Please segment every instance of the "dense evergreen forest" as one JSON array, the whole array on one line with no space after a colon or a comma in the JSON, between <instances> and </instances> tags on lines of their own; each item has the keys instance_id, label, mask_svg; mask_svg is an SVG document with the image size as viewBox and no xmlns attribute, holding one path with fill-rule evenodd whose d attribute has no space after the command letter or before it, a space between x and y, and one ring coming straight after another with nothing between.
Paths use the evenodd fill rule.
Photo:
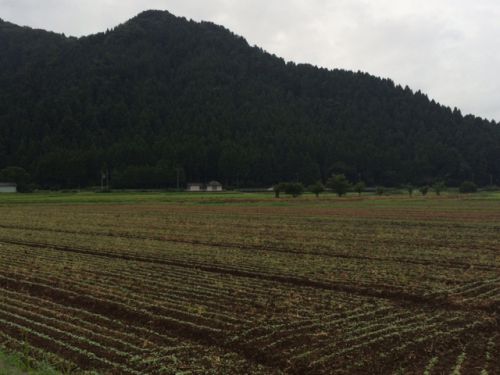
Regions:
<instances>
[{"instance_id":1,"label":"dense evergreen forest","mask_svg":"<svg viewBox=\"0 0 500 375\"><path fill-rule=\"evenodd\" d=\"M268 186L279 181L300 181L306 184L326 179L333 173L343 173L352 181L362 180L371 185L424 184L439 180L453 186L467 179L482 185L500 181L500 125L440 105L421 93L365 73L323 69L308 65L297 65L265 52L224 28L207 22L199 23L176 17L167 12L148 11L111 30L79 39L14 25L0 20L0 169L11 166L23 167L40 187L64 188L100 185L102 171L109 171L113 187L147 188L174 187L178 173L183 182L217 180L231 186Z\"/></svg>"}]
</instances>

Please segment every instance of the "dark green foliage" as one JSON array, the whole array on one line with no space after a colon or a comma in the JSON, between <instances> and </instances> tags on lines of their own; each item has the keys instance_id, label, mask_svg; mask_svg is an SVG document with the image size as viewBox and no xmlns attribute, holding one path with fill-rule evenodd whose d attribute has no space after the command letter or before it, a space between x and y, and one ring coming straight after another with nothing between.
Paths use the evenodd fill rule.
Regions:
<instances>
[{"instance_id":1,"label":"dark green foliage","mask_svg":"<svg viewBox=\"0 0 500 375\"><path fill-rule=\"evenodd\" d=\"M354 185L353 190L358 193L359 197L363 193L366 188L366 184L362 181L358 182Z\"/></svg>"},{"instance_id":2,"label":"dark green foliage","mask_svg":"<svg viewBox=\"0 0 500 375\"><path fill-rule=\"evenodd\" d=\"M419 188L420 193L424 196L426 196L429 190L429 186L425 185Z\"/></svg>"},{"instance_id":3,"label":"dark green foliage","mask_svg":"<svg viewBox=\"0 0 500 375\"><path fill-rule=\"evenodd\" d=\"M176 171L174 168L166 166L128 166L121 170L115 172L113 176L113 187L118 188L135 188L139 189L156 188L161 188L167 186L176 186ZM184 185L184 182L181 175L181 181Z\"/></svg>"},{"instance_id":4,"label":"dark green foliage","mask_svg":"<svg viewBox=\"0 0 500 375\"><path fill-rule=\"evenodd\" d=\"M20 167L6 167L0 171L0 182L11 182L17 184L17 190L20 192L30 192L33 190L33 186L31 183L31 177L28 172L24 169Z\"/></svg>"},{"instance_id":5,"label":"dark green foliage","mask_svg":"<svg viewBox=\"0 0 500 375\"><path fill-rule=\"evenodd\" d=\"M316 197L319 197L319 194L323 193L325 190L325 188L323 184L319 181L314 184L310 185L308 188L308 190L316 195Z\"/></svg>"},{"instance_id":6,"label":"dark green foliage","mask_svg":"<svg viewBox=\"0 0 500 375\"><path fill-rule=\"evenodd\" d=\"M396 186L406 181L418 184L428 180L446 180L455 187L463 180L474 178L481 185L500 178L500 125L439 105L423 94L364 73L321 69L308 65L289 63L248 44L244 39L219 26L207 22L199 23L175 17L167 12L148 11L108 32L78 39L0 22L0 169L14 164L25 168L40 186L65 188L101 185L101 167L106 164L111 172L111 186L136 187L176 187L175 168L182 168L185 181L207 181L215 179L232 186L269 186L275 181L300 181L308 185L335 173L356 181L361 176L370 185Z\"/></svg>"},{"instance_id":7,"label":"dark green foliage","mask_svg":"<svg viewBox=\"0 0 500 375\"><path fill-rule=\"evenodd\" d=\"M484 187L483 186L481 190L484 191L495 192L500 190L500 186L496 185L488 185Z\"/></svg>"},{"instance_id":8,"label":"dark green foliage","mask_svg":"<svg viewBox=\"0 0 500 375\"><path fill-rule=\"evenodd\" d=\"M329 178L327 182L327 186L331 189L340 197L346 194L350 188L351 186L350 182L347 180L346 176L342 174L337 174L339 175L333 175Z\"/></svg>"},{"instance_id":9,"label":"dark green foliage","mask_svg":"<svg viewBox=\"0 0 500 375\"><path fill-rule=\"evenodd\" d=\"M273 186L273 189L275 193L275 197L278 198L280 197L280 193L284 192L283 193L291 195L294 197L297 197L303 194L304 190L304 186L300 183L296 182L282 182Z\"/></svg>"},{"instance_id":10,"label":"dark green foliage","mask_svg":"<svg viewBox=\"0 0 500 375\"><path fill-rule=\"evenodd\" d=\"M304 186L300 183L294 182L290 182L292 183L286 183L284 186L284 192L289 195L292 195L293 197L297 197L303 194L305 189L304 190Z\"/></svg>"},{"instance_id":11,"label":"dark green foliage","mask_svg":"<svg viewBox=\"0 0 500 375\"><path fill-rule=\"evenodd\" d=\"M409 196L411 197L413 196L414 186L410 184L407 184L405 187L405 188L407 191Z\"/></svg>"},{"instance_id":12,"label":"dark green foliage","mask_svg":"<svg viewBox=\"0 0 500 375\"><path fill-rule=\"evenodd\" d=\"M460 186L459 188L459 192L463 194L473 193L477 192L477 186L474 182L470 181L464 181Z\"/></svg>"},{"instance_id":13,"label":"dark green foliage","mask_svg":"<svg viewBox=\"0 0 500 375\"><path fill-rule=\"evenodd\" d=\"M286 185L286 183L282 182L277 184L276 183L273 187L273 190L276 198L280 198L280 193L285 191Z\"/></svg>"},{"instance_id":14,"label":"dark green foliage","mask_svg":"<svg viewBox=\"0 0 500 375\"><path fill-rule=\"evenodd\" d=\"M436 195L440 195L441 193L442 192L446 190L446 185L443 181L439 181L435 183L434 182L433 189L436 194Z\"/></svg>"}]
</instances>

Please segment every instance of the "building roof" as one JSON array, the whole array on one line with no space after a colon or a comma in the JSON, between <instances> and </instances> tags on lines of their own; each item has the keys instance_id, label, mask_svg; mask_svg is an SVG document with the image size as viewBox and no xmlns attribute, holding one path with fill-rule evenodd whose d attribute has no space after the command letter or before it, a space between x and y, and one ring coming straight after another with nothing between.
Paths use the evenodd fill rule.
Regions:
<instances>
[{"instance_id":1,"label":"building roof","mask_svg":"<svg viewBox=\"0 0 500 375\"><path fill-rule=\"evenodd\" d=\"M220 182L216 181L211 181L206 185L211 186L222 186L222 184Z\"/></svg>"},{"instance_id":2,"label":"building roof","mask_svg":"<svg viewBox=\"0 0 500 375\"><path fill-rule=\"evenodd\" d=\"M0 182L0 187L17 187L17 184L16 183L6 182Z\"/></svg>"},{"instance_id":3,"label":"building roof","mask_svg":"<svg viewBox=\"0 0 500 375\"><path fill-rule=\"evenodd\" d=\"M203 184L201 183L188 183L187 186L203 186Z\"/></svg>"}]
</instances>

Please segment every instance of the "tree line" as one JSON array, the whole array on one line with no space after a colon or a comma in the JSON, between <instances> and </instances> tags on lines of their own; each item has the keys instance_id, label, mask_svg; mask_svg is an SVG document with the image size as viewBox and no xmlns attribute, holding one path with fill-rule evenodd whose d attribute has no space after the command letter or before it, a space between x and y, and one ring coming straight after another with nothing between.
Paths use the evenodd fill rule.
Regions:
<instances>
[{"instance_id":1,"label":"tree line","mask_svg":"<svg viewBox=\"0 0 500 375\"><path fill-rule=\"evenodd\" d=\"M280 198L281 192L295 197L299 197L307 191L313 193L317 198L328 189L335 193L339 197L345 196L349 192L354 192L361 196L367 188L366 184L362 180L353 184L342 174L337 175L332 175L327 181L325 186L320 180L306 188L301 182L282 182L273 186L273 190L276 198ZM417 188L422 196L426 196L431 189L435 194L439 196L444 191L448 188L443 181L437 181L432 186L424 185ZM458 191L463 194L468 194L477 192L478 188L476 184L471 181L465 181L459 185ZM412 198L415 188L412 184L407 184L400 187L408 192L409 196ZM385 191L384 187L379 186L375 188L376 195L383 195Z\"/></svg>"}]
</instances>

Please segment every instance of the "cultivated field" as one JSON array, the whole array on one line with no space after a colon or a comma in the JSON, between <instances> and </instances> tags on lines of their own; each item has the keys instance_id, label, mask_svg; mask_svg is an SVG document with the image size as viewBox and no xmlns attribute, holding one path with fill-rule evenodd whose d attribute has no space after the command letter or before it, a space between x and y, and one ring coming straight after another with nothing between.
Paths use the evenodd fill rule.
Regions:
<instances>
[{"instance_id":1,"label":"cultivated field","mask_svg":"<svg viewBox=\"0 0 500 375\"><path fill-rule=\"evenodd\" d=\"M65 372L112 374L317 374L500 374L500 195L426 197L372 197L275 199L265 195L184 195L158 194L133 194L17 195L0 197L0 345L6 350L21 352L37 360L46 359Z\"/></svg>"}]
</instances>

